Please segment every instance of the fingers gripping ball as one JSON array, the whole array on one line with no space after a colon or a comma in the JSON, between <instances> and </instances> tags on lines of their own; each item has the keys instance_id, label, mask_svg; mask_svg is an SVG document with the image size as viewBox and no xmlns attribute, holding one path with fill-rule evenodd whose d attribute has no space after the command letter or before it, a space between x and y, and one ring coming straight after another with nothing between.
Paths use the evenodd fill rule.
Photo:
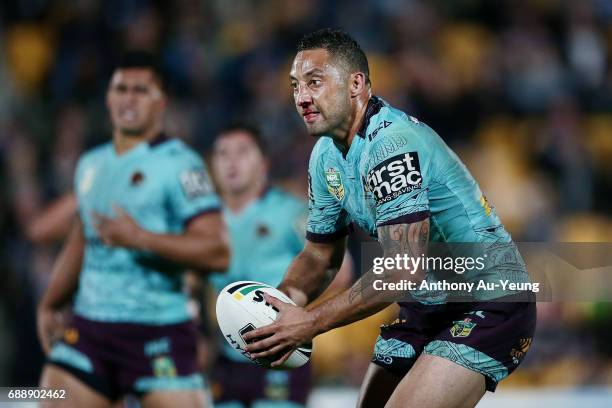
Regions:
<instances>
[{"instance_id":1,"label":"fingers gripping ball","mask_svg":"<svg viewBox=\"0 0 612 408\"><path fill-rule=\"evenodd\" d=\"M245 350L246 344L243 337L248 331L273 323L278 314L278 310L264 299L264 292L284 302L296 305L293 301L277 289L265 284L251 281L239 281L226 286L219 294L216 304L216 313L219 326L224 337L236 352L256 363L265 367L270 367L270 363L278 357L262 359L252 359L249 353ZM309 361L313 346L309 344L297 348L281 366L274 368L281 369L290 369L300 367Z\"/></svg>"}]
</instances>

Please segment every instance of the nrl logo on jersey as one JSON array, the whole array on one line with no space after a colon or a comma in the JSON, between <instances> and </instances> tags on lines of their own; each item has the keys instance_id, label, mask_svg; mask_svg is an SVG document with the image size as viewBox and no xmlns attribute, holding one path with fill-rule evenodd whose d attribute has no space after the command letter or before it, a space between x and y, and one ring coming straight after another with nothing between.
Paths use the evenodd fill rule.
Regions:
<instances>
[{"instance_id":1,"label":"nrl logo on jersey","mask_svg":"<svg viewBox=\"0 0 612 408\"><path fill-rule=\"evenodd\" d=\"M325 177L328 189L329 192L333 195L339 200L342 200L345 194L345 191L340 173L336 169L332 167L325 172Z\"/></svg>"},{"instance_id":2,"label":"nrl logo on jersey","mask_svg":"<svg viewBox=\"0 0 612 408\"><path fill-rule=\"evenodd\" d=\"M405 193L421 187L422 179L420 168L419 159L417 152L409 152L394 156L388 159L383 161L369 171L366 180L367 188L374 196L378 205L392 200Z\"/></svg>"}]
</instances>

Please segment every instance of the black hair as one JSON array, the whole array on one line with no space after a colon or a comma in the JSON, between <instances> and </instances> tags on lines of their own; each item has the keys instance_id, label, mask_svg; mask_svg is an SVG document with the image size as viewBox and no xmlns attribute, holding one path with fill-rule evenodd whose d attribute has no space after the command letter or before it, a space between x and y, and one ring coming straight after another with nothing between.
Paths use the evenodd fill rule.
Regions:
<instances>
[{"instance_id":1,"label":"black hair","mask_svg":"<svg viewBox=\"0 0 612 408\"><path fill-rule=\"evenodd\" d=\"M124 53L114 70L135 68L142 69L149 69L153 72L161 87L164 91L166 88L166 79L163 71L161 62L157 56L149 52L145 51L134 50Z\"/></svg>"},{"instance_id":2,"label":"black hair","mask_svg":"<svg viewBox=\"0 0 612 408\"><path fill-rule=\"evenodd\" d=\"M233 132L243 132L248 134L255 143L258 148L264 157L267 155L267 148L266 143L263 138L261 132L260 128L256 125L252 123L244 121L234 121L222 128L219 133L217 139L221 138L226 134Z\"/></svg>"},{"instance_id":3,"label":"black hair","mask_svg":"<svg viewBox=\"0 0 612 408\"><path fill-rule=\"evenodd\" d=\"M333 57L339 59L346 64L349 69L353 72L361 72L365 74L367 84L370 84L369 73L369 67L367 58L364 52L359 45L348 33L341 29L324 28L305 35L298 41L297 48L297 52L319 48L327 50Z\"/></svg>"}]
</instances>

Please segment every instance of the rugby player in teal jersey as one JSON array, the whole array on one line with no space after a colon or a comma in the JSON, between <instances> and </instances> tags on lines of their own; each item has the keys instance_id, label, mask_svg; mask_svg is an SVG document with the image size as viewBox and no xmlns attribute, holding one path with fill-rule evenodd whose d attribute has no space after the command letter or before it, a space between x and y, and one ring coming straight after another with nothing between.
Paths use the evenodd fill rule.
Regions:
<instances>
[{"instance_id":1,"label":"rugby player in teal jersey","mask_svg":"<svg viewBox=\"0 0 612 408\"><path fill-rule=\"evenodd\" d=\"M214 144L212 159L213 174L223 203L223 215L229 232L232 256L228 272L221 274L212 274L209 279L217 293L230 283L243 280L262 282L275 286L280 283L291 261L303 249L308 204L290 194L268 184L268 163L263 142L257 128L245 123L234 123L219 133ZM272 407L279 408L295 408L305 406L310 390L310 364L291 371L273 371L254 365L230 347L226 340L219 336L219 355L213 366L210 378L215 407L224 408Z\"/></svg>"},{"instance_id":2,"label":"rugby player in teal jersey","mask_svg":"<svg viewBox=\"0 0 612 408\"><path fill-rule=\"evenodd\" d=\"M326 29L307 35L300 42L289 75L296 107L311 135L320 137L312 152L309 167L309 213L306 244L289 268L279 287L301 306L307 305L320 294L330 279L327 271L338 267L338 254L345 250L348 223L352 221L377 238L386 257L422 257L431 242L480 244L497 254L512 253L512 257L494 256L503 263L480 273L457 275L458 279L480 279L492 282L509 277L518 282L528 282L524 265L510 236L465 166L434 131L418 120L390 106L382 99L372 95L367 58L357 43L343 31ZM381 328L370 367L363 382L358 405L362 407L443 408L475 406L487 390L494 391L497 384L517 367L530 345L535 327L535 305L519 291L494 291L475 294L469 302L448 303L445 292L407 292L400 306L400 318L397 323ZM370 270L363 275L353 287L322 303L311 307L291 306L269 296L266 300L281 311L278 320L270 325L247 333L244 338L251 343L247 348L253 358L282 355L273 365L281 364L297 346L308 343L317 335L374 314L390 304L394 296L373 289L372 282L379 277ZM429 270L418 269L411 274L397 266L384 276L387 281L408 280L417 283L432 278Z\"/></svg>"},{"instance_id":3,"label":"rugby player in teal jersey","mask_svg":"<svg viewBox=\"0 0 612 408\"><path fill-rule=\"evenodd\" d=\"M78 203L77 220L55 265L48 288L39 306L39 335L49 359L42 373L41 386L67 390L68 400L48 402L45 406L109 407L124 394L136 394L144 407L200 407L208 405L203 390L203 380L196 367L196 330L187 306L187 298L182 289L182 274L186 268L205 272L225 270L229 263L229 247L219 202L201 158L181 141L164 136L162 123L166 102L162 76L152 55L137 52L127 54L112 76L107 93L107 103L113 127L112 140L83 154L77 166L74 189ZM74 294L73 317L61 340L51 344L47 328L52 327L53 314L70 302Z\"/></svg>"}]
</instances>

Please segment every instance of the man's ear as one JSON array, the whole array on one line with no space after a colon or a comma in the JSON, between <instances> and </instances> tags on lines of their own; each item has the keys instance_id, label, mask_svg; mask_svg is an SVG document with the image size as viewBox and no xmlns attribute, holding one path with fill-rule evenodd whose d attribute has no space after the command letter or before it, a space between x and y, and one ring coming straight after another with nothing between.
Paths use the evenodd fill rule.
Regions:
<instances>
[{"instance_id":1,"label":"man's ear","mask_svg":"<svg viewBox=\"0 0 612 408\"><path fill-rule=\"evenodd\" d=\"M357 97L367 90L367 81L364 73L360 72L355 72L350 75L350 92L351 98Z\"/></svg>"},{"instance_id":2,"label":"man's ear","mask_svg":"<svg viewBox=\"0 0 612 408\"><path fill-rule=\"evenodd\" d=\"M168 102L168 97L166 93L162 88L158 86L154 86L153 91L154 92L159 93L155 96L157 100L156 103L158 103L161 111L163 111L166 109Z\"/></svg>"}]
</instances>

